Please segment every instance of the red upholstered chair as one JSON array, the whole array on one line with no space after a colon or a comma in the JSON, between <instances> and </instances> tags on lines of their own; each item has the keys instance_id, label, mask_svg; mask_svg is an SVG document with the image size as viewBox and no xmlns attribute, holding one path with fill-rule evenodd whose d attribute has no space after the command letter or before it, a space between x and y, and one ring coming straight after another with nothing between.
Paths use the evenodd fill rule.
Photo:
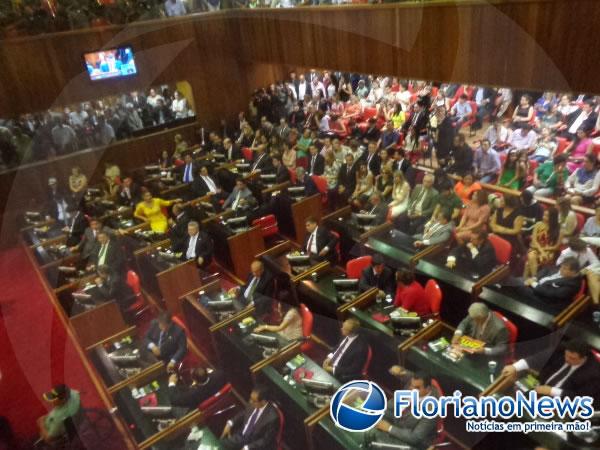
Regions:
<instances>
[{"instance_id":1,"label":"red upholstered chair","mask_svg":"<svg viewBox=\"0 0 600 450\"><path fill-rule=\"evenodd\" d=\"M502 238L493 234L491 234L487 237L494 248L496 254L497 260L499 264L506 264L510 261L510 257L512 252L512 246L509 242Z\"/></svg>"},{"instance_id":2,"label":"red upholstered chair","mask_svg":"<svg viewBox=\"0 0 600 450\"><path fill-rule=\"evenodd\" d=\"M432 444L432 447L440 447L448 444L444 444L447 438L445 430L444 421L444 417L439 417L436 426L437 435ZM440 397L444 395L444 391L439 383L436 379L432 378L431 381L431 386L437 390Z\"/></svg>"},{"instance_id":3,"label":"red upholstered chair","mask_svg":"<svg viewBox=\"0 0 600 450\"><path fill-rule=\"evenodd\" d=\"M359 279L363 270L367 267L371 265L372 260L372 256L367 255L361 257L355 258L348 261L346 265L346 274L348 278L353 279Z\"/></svg>"},{"instance_id":4,"label":"red upholstered chair","mask_svg":"<svg viewBox=\"0 0 600 450\"><path fill-rule=\"evenodd\" d=\"M206 399L198 405L198 410L205 411L216 404L219 401L223 399L226 395L232 391L232 386L230 383L226 383L217 393Z\"/></svg>"},{"instance_id":5,"label":"red upholstered chair","mask_svg":"<svg viewBox=\"0 0 600 450\"><path fill-rule=\"evenodd\" d=\"M300 312L302 319L302 331L304 342L300 348L301 352L305 353L309 351L312 347L313 343L311 339L314 318L312 313L305 304L300 303Z\"/></svg>"},{"instance_id":6,"label":"red upholstered chair","mask_svg":"<svg viewBox=\"0 0 600 450\"><path fill-rule=\"evenodd\" d=\"M437 282L433 279L429 279L426 284L424 288L426 294L430 301L430 308L435 317L439 317L441 308L441 304L443 296L442 292Z\"/></svg>"},{"instance_id":7,"label":"red upholstered chair","mask_svg":"<svg viewBox=\"0 0 600 450\"><path fill-rule=\"evenodd\" d=\"M556 155L563 153L565 149L569 144L569 142L566 138L562 137L558 137L557 140L557 144Z\"/></svg>"},{"instance_id":8,"label":"red upholstered chair","mask_svg":"<svg viewBox=\"0 0 600 450\"><path fill-rule=\"evenodd\" d=\"M290 182L293 184L295 184L297 179L296 175L296 171L291 169L288 169L290 176Z\"/></svg>"},{"instance_id":9,"label":"red upholstered chair","mask_svg":"<svg viewBox=\"0 0 600 450\"><path fill-rule=\"evenodd\" d=\"M246 147L244 147L241 149L243 157L246 161L251 162L253 159L253 152L250 148Z\"/></svg>"},{"instance_id":10,"label":"red upholstered chair","mask_svg":"<svg viewBox=\"0 0 600 450\"><path fill-rule=\"evenodd\" d=\"M264 216L254 220L252 223L253 226L259 226L261 229L263 237L269 237L275 235L279 232L277 219L275 215L271 214L270 215Z\"/></svg>"},{"instance_id":11,"label":"red upholstered chair","mask_svg":"<svg viewBox=\"0 0 600 450\"><path fill-rule=\"evenodd\" d=\"M273 405L278 415L279 421L279 430L278 430L276 442L277 446L277 450L283 450L283 435L285 424L285 419L284 415L281 410L277 404L273 403Z\"/></svg>"},{"instance_id":12,"label":"red upholstered chair","mask_svg":"<svg viewBox=\"0 0 600 450\"><path fill-rule=\"evenodd\" d=\"M577 221L576 234L580 233L584 226L586 221L586 219L584 215L582 213L576 212Z\"/></svg>"},{"instance_id":13,"label":"red upholstered chair","mask_svg":"<svg viewBox=\"0 0 600 450\"><path fill-rule=\"evenodd\" d=\"M374 118L377 114L377 109L373 107L368 107L370 108L365 108L362 114L362 121L365 122L369 120L370 118Z\"/></svg>"},{"instance_id":14,"label":"red upholstered chair","mask_svg":"<svg viewBox=\"0 0 600 450\"><path fill-rule=\"evenodd\" d=\"M494 310L495 315L502 320L509 333L509 346L508 359L512 362L514 359L514 347L518 337L518 329L516 325L502 314Z\"/></svg>"},{"instance_id":15,"label":"red upholstered chair","mask_svg":"<svg viewBox=\"0 0 600 450\"><path fill-rule=\"evenodd\" d=\"M368 347L367 357L365 361L365 363L362 370L362 375L366 380L368 376L368 369L369 369L373 354L372 353L372 349L370 345Z\"/></svg>"},{"instance_id":16,"label":"red upholstered chair","mask_svg":"<svg viewBox=\"0 0 600 450\"><path fill-rule=\"evenodd\" d=\"M336 255L337 261L339 261L341 257L341 253L340 234L337 232L332 230L331 233L335 236L337 240L336 249Z\"/></svg>"},{"instance_id":17,"label":"red upholstered chair","mask_svg":"<svg viewBox=\"0 0 600 450\"><path fill-rule=\"evenodd\" d=\"M321 194L327 194L327 189L328 191L327 185L327 181L324 176L312 175L311 177L315 184L318 190Z\"/></svg>"},{"instance_id":18,"label":"red upholstered chair","mask_svg":"<svg viewBox=\"0 0 600 450\"><path fill-rule=\"evenodd\" d=\"M136 318L148 310L149 306L147 304L145 299L142 294L141 289L140 281L139 277L135 271L129 270L127 273L127 277L126 281L127 283L134 293L135 299L134 303L128 307L127 314Z\"/></svg>"}]
</instances>

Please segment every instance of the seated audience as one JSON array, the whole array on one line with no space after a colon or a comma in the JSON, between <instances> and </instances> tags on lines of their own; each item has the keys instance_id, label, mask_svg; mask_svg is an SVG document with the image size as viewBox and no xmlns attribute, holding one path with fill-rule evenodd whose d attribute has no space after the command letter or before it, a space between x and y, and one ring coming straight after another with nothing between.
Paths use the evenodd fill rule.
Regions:
<instances>
[{"instance_id":1,"label":"seated audience","mask_svg":"<svg viewBox=\"0 0 600 450\"><path fill-rule=\"evenodd\" d=\"M446 266L451 269L458 267L461 271L481 277L485 276L493 271L497 264L497 258L495 250L488 238L487 232L484 229L478 228L470 233L468 242L460 244L451 250L447 259Z\"/></svg>"},{"instance_id":2,"label":"seated audience","mask_svg":"<svg viewBox=\"0 0 600 450\"><path fill-rule=\"evenodd\" d=\"M571 200L568 196L559 197L556 201L556 205L559 212L559 222L561 226L561 230L563 239L567 239L575 234L578 226L578 221L576 213L571 208Z\"/></svg>"},{"instance_id":3,"label":"seated audience","mask_svg":"<svg viewBox=\"0 0 600 450\"><path fill-rule=\"evenodd\" d=\"M569 172L566 168L566 159L565 155L557 155L552 160L548 160L538 166L534 172L532 185L526 188L527 190L540 197L551 197L562 191L566 181L569 176Z\"/></svg>"},{"instance_id":4,"label":"seated audience","mask_svg":"<svg viewBox=\"0 0 600 450\"><path fill-rule=\"evenodd\" d=\"M279 155L272 156L272 164L275 174L275 183L277 184L284 183L290 181L290 173L287 167L283 164Z\"/></svg>"},{"instance_id":5,"label":"seated audience","mask_svg":"<svg viewBox=\"0 0 600 450\"><path fill-rule=\"evenodd\" d=\"M470 349L470 353L480 353L489 356L493 356L502 354L506 352L509 339L509 333L503 321L483 303L479 302L475 302L470 305L468 309L468 315L459 324L452 338L452 345L458 346L462 335L485 342L485 347Z\"/></svg>"},{"instance_id":6,"label":"seated audience","mask_svg":"<svg viewBox=\"0 0 600 450\"><path fill-rule=\"evenodd\" d=\"M410 185L406 180L402 170L397 170L393 176L393 183L391 193L391 200L388 205L390 213L390 217L393 219L406 212L409 204L410 194Z\"/></svg>"},{"instance_id":7,"label":"seated audience","mask_svg":"<svg viewBox=\"0 0 600 450\"><path fill-rule=\"evenodd\" d=\"M121 274L124 269L125 259L123 252L116 239L106 230L100 230L97 234L97 244L91 252L87 262L88 263L87 268L89 270L104 265L108 267L110 271L116 274Z\"/></svg>"},{"instance_id":8,"label":"seated audience","mask_svg":"<svg viewBox=\"0 0 600 450\"><path fill-rule=\"evenodd\" d=\"M567 179L565 185L567 194L572 196L571 200L572 204L577 205L584 203L589 204L594 202L596 195L600 189L600 172L597 167L597 161L595 155L591 154L585 154L583 165L575 170Z\"/></svg>"},{"instance_id":9,"label":"seated audience","mask_svg":"<svg viewBox=\"0 0 600 450\"><path fill-rule=\"evenodd\" d=\"M431 216L435 218L439 211L445 209L451 213L451 220L456 220L459 216L463 208L463 204L460 198L456 194L453 189L452 183L448 182L444 182L438 187L439 193L437 199L437 203Z\"/></svg>"},{"instance_id":10,"label":"seated audience","mask_svg":"<svg viewBox=\"0 0 600 450\"><path fill-rule=\"evenodd\" d=\"M500 117L496 117L486 131L484 135L484 139L489 141L492 148L496 150L500 150L505 148L508 144L511 133L509 129L503 125L503 121Z\"/></svg>"},{"instance_id":11,"label":"seated audience","mask_svg":"<svg viewBox=\"0 0 600 450\"><path fill-rule=\"evenodd\" d=\"M516 286L517 293L525 301L531 300L551 303L570 302L580 289L581 281L579 273L580 269L579 264L576 258L570 257L564 259L558 268L558 271L552 267L540 270L536 278L529 278L524 281L523 285Z\"/></svg>"},{"instance_id":12,"label":"seated audience","mask_svg":"<svg viewBox=\"0 0 600 450\"><path fill-rule=\"evenodd\" d=\"M523 227L524 219L521 213L520 202L520 198L510 195L499 197L499 205L495 212L492 214L490 222L490 230L494 233L511 243L514 255L522 254L525 250L523 241L520 235Z\"/></svg>"},{"instance_id":13,"label":"seated audience","mask_svg":"<svg viewBox=\"0 0 600 450\"><path fill-rule=\"evenodd\" d=\"M453 145L450 154L450 164L448 168L448 172L462 176L471 171L473 164L473 150L466 142L465 136L461 133L458 133L454 138Z\"/></svg>"},{"instance_id":14,"label":"seated audience","mask_svg":"<svg viewBox=\"0 0 600 450\"><path fill-rule=\"evenodd\" d=\"M279 415L274 405L270 400L268 392L263 386L255 386L251 392L247 407L233 418L227 422L221 435L220 445L226 450L253 450L257 449L272 450L277 450L277 438L279 430Z\"/></svg>"},{"instance_id":15,"label":"seated audience","mask_svg":"<svg viewBox=\"0 0 600 450\"><path fill-rule=\"evenodd\" d=\"M114 300L116 302L124 316L126 316L127 309L135 302L135 296L131 288L120 273L111 271L108 265L101 265L97 267L97 276L95 280L95 283L102 298L106 301L110 301Z\"/></svg>"},{"instance_id":16,"label":"seated audience","mask_svg":"<svg viewBox=\"0 0 600 450\"><path fill-rule=\"evenodd\" d=\"M473 192L472 199L466 203L467 205L462 214L459 224L455 230L455 238L459 244L469 241L473 233L481 229L487 229L487 226L490 215L490 207L488 204L488 196L486 192L482 190L477 190Z\"/></svg>"},{"instance_id":17,"label":"seated audience","mask_svg":"<svg viewBox=\"0 0 600 450\"><path fill-rule=\"evenodd\" d=\"M516 190L520 190L523 186L526 180L527 172L527 166L520 161L520 153L515 149L511 149L503 166L497 185L503 187Z\"/></svg>"},{"instance_id":18,"label":"seated audience","mask_svg":"<svg viewBox=\"0 0 600 450\"><path fill-rule=\"evenodd\" d=\"M433 211L437 204L438 192L433 186L435 178L432 174L426 174L423 179L422 184L416 186L411 193L406 213L400 214L396 219L395 224L398 229L408 234L415 234L420 231L423 227L431 218Z\"/></svg>"},{"instance_id":19,"label":"seated audience","mask_svg":"<svg viewBox=\"0 0 600 450\"><path fill-rule=\"evenodd\" d=\"M556 268L558 268L566 258L575 258L579 265L580 269L586 268L587 266L599 264L600 262L594 250L583 240L577 237L572 237L568 239L568 244L566 248L560 252L560 254L556 260Z\"/></svg>"},{"instance_id":20,"label":"seated audience","mask_svg":"<svg viewBox=\"0 0 600 450\"><path fill-rule=\"evenodd\" d=\"M471 199L475 191L481 190L482 188L481 184L475 180L472 173L468 173L463 176L461 180L456 183L454 187L454 191L463 204L467 204Z\"/></svg>"},{"instance_id":21,"label":"seated audience","mask_svg":"<svg viewBox=\"0 0 600 450\"><path fill-rule=\"evenodd\" d=\"M406 269L401 269L396 272L396 290L394 300L394 306L403 308L407 311L416 313L420 316L425 316L431 314L431 303L422 285L416 279L413 271Z\"/></svg>"},{"instance_id":22,"label":"seated audience","mask_svg":"<svg viewBox=\"0 0 600 450\"><path fill-rule=\"evenodd\" d=\"M501 163L499 155L493 147L488 139L483 139L480 145L476 150L474 154L473 167L474 177L478 179L483 183L493 183L496 181L501 170Z\"/></svg>"},{"instance_id":23,"label":"seated audience","mask_svg":"<svg viewBox=\"0 0 600 450\"><path fill-rule=\"evenodd\" d=\"M369 348L367 341L360 333L360 324L357 319L351 318L345 320L341 327L342 340L336 347L334 351L327 356L323 363L323 368L334 376L341 383L363 378L362 372L367 359Z\"/></svg>"},{"instance_id":24,"label":"seated audience","mask_svg":"<svg viewBox=\"0 0 600 450\"><path fill-rule=\"evenodd\" d=\"M553 156L557 148L557 142L555 138L548 127L543 127L537 142L534 150L530 158L531 159L539 163L542 163Z\"/></svg>"},{"instance_id":25,"label":"seated audience","mask_svg":"<svg viewBox=\"0 0 600 450\"><path fill-rule=\"evenodd\" d=\"M536 223L534 226L524 271L524 278L536 277L540 266L546 266L553 263L562 242L561 230L558 220L558 210L553 207L546 209L543 215L542 221Z\"/></svg>"},{"instance_id":26,"label":"seated audience","mask_svg":"<svg viewBox=\"0 0 600 450\"><path fill-rule=\"evenodd\" d=\"M385 266L383 258L380 254L373 255L371 265L362 271L359 281L359 288L360 292L365 292L374 287L378 289L378 296L382 298L388 295L392 295L395 289L393 272L389 268Z\"/></svg>"},{"instance_id":27,"label":"seated audience","mask_svg":"<svg viewBox=\"0 0 600 450\"><path fill-rule=\"evenodd\" d=\"M174 371L176 367L183 359L187 353L187 340L185 332L180 326L173 322L172 316L169 312L165 311L159 314L158 318L153 320L145 336L145 346L153 353L155 357L166 363L168 371Z\"/></svg>"},{"instance_id":28,"label":"seated audience","mask_svg":"<svg viewBox=\"0 0 600 450\"><path fill-rule=\"evenodd\" d=\"M356 172L355 188L350 197L350 200L353 206L360 209L368 199L374 190L374 175L369 171L365 162L359 160Z\"/></svg>"},{"instance_id":29,"label":"seated audience","mask_svg":"<svg viewBox=\"0 0 600 450\"><path fill-rule=\"evenodd\" d=\"M278 294L279 306L285 305L287 309L281 321L278 325L267 325L269 324L260 325L254 329L254 333L260 333L266 331L276 333L285 339L292 341L298 340L303 338L303 323L302 316L292 294L286 291L285 291Z\"/></svg>"},{"instance_id":30,"label":"seated audience","mask_svg":"<svg viewBox=\"0 0 600 450\"><path fill-rule=\"evenodd\" d=\"M141 194L139 186L135 183L131 177L125 177L121 185L118 190L117 196L117 200L120 205L130 207L134 207L140 202L141 198Z\"/></svg>"},{"instance_id":31,"label":"seated audience","mask_svg":"<svg viewBox=\"0 0 600 450\"><path fill-rule=\"evenodd\" d=\"M523 151L527 154L534 151L537 143L537 133L533 130L529 124L524 124L519 128L514 130L507 142L510 147L518 152Z\"/></svg>"},{"instance_id":32,"label":"seated audience","mask_svg":"<svg viewBox=\"0 0 600 450\"><path fill-rule=\"evenodd\" d=\"M169 377L168 388L170 404L174 406L191 409L195 409L204 401L218 392L224 386L224 380L222 374L216 370L207 369L203 367L198 367L190 370L191 385L187 386L183 385L182 381L177 373L171 373Z\"/></svg>"},{"instance_id":33,"label":"seated audience","mask_svg":"<svg viewBox=\"0 0 600 450\"><path fill-rule=\"evenodd\" d=\"M595 208L595 215L588 218L586 221L581 234L586 237L600 237L600 203Z\"/></svg>"},{"instance_id":34,"label":"seated audience","mask_svg":"<svg viewBox=\"0 0 600 450\"><path fill-rule=\"evenodd\" d=\"M417 234L412 237L415 239L414 246L417 248L433 245L443 244L447 242L451 239L454 228L454 224L450 219L450 212L446 209L441 209L430 221L426 223L422 234Z\"/></svg>"}]
</instances>

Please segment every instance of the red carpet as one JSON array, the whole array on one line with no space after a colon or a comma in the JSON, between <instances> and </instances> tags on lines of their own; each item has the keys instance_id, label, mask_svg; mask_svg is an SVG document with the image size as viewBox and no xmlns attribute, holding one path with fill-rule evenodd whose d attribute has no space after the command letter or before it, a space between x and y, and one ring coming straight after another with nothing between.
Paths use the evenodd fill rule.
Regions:
<instances>
[{"instance_id":1,"label":"red carpet","mask_svg":"<svg viewBox=\"0 0 600 450\"><path fill-rule=\"evenodd\" d=\"M41 395L54 384L64 382L81 393L82 403L85 407L97 407L103 405L72 343L54 310L43 286L25 251L20 247L0 252L0 414L7 417L16 433L21 437L28 438L37 434L36 419L41 415L45 414L47 405L41 400Z\"/></svg>"}]
</instances>

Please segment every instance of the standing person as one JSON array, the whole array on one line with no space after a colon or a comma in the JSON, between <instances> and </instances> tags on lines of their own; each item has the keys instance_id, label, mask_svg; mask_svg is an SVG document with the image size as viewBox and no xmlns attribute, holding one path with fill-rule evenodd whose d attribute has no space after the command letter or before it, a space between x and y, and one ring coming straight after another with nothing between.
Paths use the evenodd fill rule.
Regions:
<instances>
[{"instance_id":1,"label":"standing person","mask_svg":"<svg viewBox=\"0 0 600 450\"><path fill-rule=\"evenodd\" d=\"M74 418L81 412L81 405L79 392L70 388L64 384L59 384L54 386L51 391L44 393L43 397L52 407L51 411L46 415L39 418L37 422L41 439L48 444L56 443L58 440L66 435L65 422L67 419Z\"/></svg>"},{"instance_id":2,"label":"standing person","mask_svg":"<svg viewBox=\"0 0 600 450\"><path fill-rule=\"evenodd\" d=\"M167 17L176 17L186 15L187 11L185 6L182 0L166 0L164 6Z\"/></svg>"},{"instance_id":3,"label":"standing person","mask_svg":"<svg viewBox=\"0 0 600 450\"><path fill-rule=\"evenodd\" d=\"M167 216L163 212L163 207L168 207L177 202L181 202L181 199L169 200L165 200L158 198L154 198L149 190L146 189L142 194L142 200L136 207L134 213L134 217L139 219L145 222L149 222L152 230L156 233L165 233L168 228Z\"/></svg>"},{"instance_id":4,"label":"standing person","mask_svg":"<svg viewBox=\"0 0 600 450\"><path fill-rule=\"evenodd\" d=\"M150 351L158 358L166 364L169 371L175 370L177 364L181 362L187 353L187 340L185 332L181 327L174 322L170 313L166 311L159 313L158 318L152 321L148 330L145 336L145 344Z\"/></svg>"}]
</instances>

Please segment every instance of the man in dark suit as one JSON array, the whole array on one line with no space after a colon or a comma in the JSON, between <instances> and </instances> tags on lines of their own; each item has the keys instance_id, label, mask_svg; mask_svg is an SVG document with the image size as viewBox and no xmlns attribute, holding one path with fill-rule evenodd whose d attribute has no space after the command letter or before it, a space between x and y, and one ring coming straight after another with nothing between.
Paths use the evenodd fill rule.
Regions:
<instances>
[{"instance_id":1,"label":"man in dark suit","mask_svg":"<svg viewBox=\"0 0 600 450\"><path fill-rule=\"evenodd\" d=\"M169 219L170 228L168 233L172 246L176 246L183 245L188 236L187 232L188 224L192 219L188 213L181 204L177 203L173 205L171 210L172 214L172 218Z\"/></svg>"},{"instance_id":2,"label":"man in dark suit","mask_svg":"<svg viewBox=\"0 0 600 450\"><path fill-rule=\"evenodd\" d=\"M226 199L228 195L227 193L223 191L216 178L209 175L208 168L206 165L202 165L197 175L192 182L191 186L191 190L195 197L201 197L209 194L216 202Z\"/></svg>"},{"instance_id":3,"label":"man in dark suit","mask_svg":"<svg viewBox=\"0 0 600 450\"><path fill-rule=\"evenodd\" d=\"M333 352L327 356L323 363L323 368L334 376L342 383L357 379L363 379L362 372L367 359L369 347L365 338L359 333L360 323L355 318L351 318L344 321L341 328L341 332L343 339Z\"/></svg>"},{"instance_id":4,"label":"man in dark suit","mask_svg":"<svg viewBox=\"0 0 600 450\"><path fill-rule=\"evenodd\" d=\"M99 293L105 301L109 301L113 300L118 304L119 308L124 315L135 299L134 294L130 286L126 283L121 274L112 272L108 266L104 265L100 265L97 269L97 274L98 276L95 281Z\"/></svg>"},{"instance_id":5,"label":"man in dark suit","mask_svg":"<svg viewBox=\"0 0 600 450\"><path fill-rule=\"evenodd\" d=\"M361 158L367 165L368 170L372 173L374 177L380 174L381 166L381 161L380 157L378 153L377 143L371 140L368 144L367 151L362 154Z\"/></svg>"},{"instance_id":6,"label":"man in dark suit","mask_svg":"<svg viewBox=\"0 0 600 450\"><path fill-rule=\"evenodd\" d=\"M313 217L306 218L305 224L307 233L302 250L310 256L311 260L316 261L322 261L327 260L333 263L337 261L337 254L336 247L338 240L336 236L328 230L322 226L319 226L317 219Z\"/></svg>"},{"instance_id":7,"label":"man in dark suit","mask_svg":"<svg viewBox=\"0 0 600 450\"><path fill-rule=\"evenodd\" d=\"M382 419L375 427L377 431L374 432L374 441L378 441L379 432L393 438L393 443L395 443L419 450L429 448L433 443L437 435L437 418L415 417L409 409L404 410L400 417L388 420ZM418 391L420 399L428 397L439 397L440 393L432 384L431 376L422 372L418 372L410 375L410 382L406 389ZM387 417L393 417L394 402L389 400ZM383 442L388 442L386 438Z\"/></svg>"},{"instance_id":8,"label":"man in dark suit","mask_svg":"<svg viewBox=\"0 0 600 450\"><path fill-rule=\"evenodd\" d=\"M181 407L192 409L196 408L204 401L219 391L225 383L222 375L218 370L209 371L203 367L198 367L191 370L190 376L192 383L189 387L182 384L177 373L172 373L169 378L169 397L171 405Z\"/></svg>"},{"instance_id":9,"label":"man in dark suit","mask_svg":"<svg viewBox=\"0 0 600 450\"><path fill-rule=\"evenodd\" d=\"M153 320L145 336L145 345L157 358L167 364L167 369L170 371L174 370L177 364L182 361L187 352L187 340L185 332L181 327L174 323L169 312L165 311L160 313L157 319Z\"/></svg>"},{"instance_id":10,"label":"man in dark suit","mask_svg":"<svg viewBox=\"0 0 600 450\"><path fill-rule=\"evenodd\" d=\"M420 100L413 105L413 110L408 118L402 126L402 132L404 133L405 139L413 143L413 148L408 149L411 150L418 144L418 137L427 132L427 126L429 122L428 114Z\"/></svg>"},{"instance_id":11,"label":"man in dark suit","mask_svg":"<svg viewBox=\"0 0 600 450\"><path fill-rule=\"evenodd\" d=\"M240 287L235 287L229 290L229 294L238 296L244 303L251 303L262 297L271 298L273 294L274 286L274 280L272 276L264 267L263 263L259 260L255 260L251 263L250 270L250 274L248 275L246 283Z\"/></svg>"},{"instance_id":12,"label":"man in dark suit","mask_svg":"<svg viewBox=\"0 0 600 450\"><path fill-rule=\"evenodd\" d=\"M394 275L391 269L385 266L382 255L376 254L372 258L371 266L367 267L362 271L359 283L359 289L362 293L374 287L375 287L379 290L378 295L380 297L384 297L387 295L393 296L395 291Z\"/></svg>"},{"instance_id":13,"label":"man in dark suit","mask_svg":"<svg viewBox=\"0 0 600 450\"><path fill-rule=\"evenodd\" d=\"M87 262L95 251L97 251L98 245L97 235L100 231L113 232L110 228L103 226L100 220L96 218L91 218L89 221L89 225L85 230L81 239L78 244L75 245L70 248L70 252L80 252L80 258L83 263Z\"/></svg>"},{"instance_id":14,"label":"man in dark suit","mask_svg":"<svg viewBox=\"0 0 600 450\"><path fill-rule=\"evenodd\" d=\"M487 116L491 114L495 106L495 100L497 95L497 91L491 88L485 87L477 87L473 93L473 99L477 105L477 113L475 119L475 121L472 126L472 130L478 130L482 128L483 119Z\"/></svg>"},{"instance_id":15,"label":"man in dark suit","mask_svg":"<svg viewBox=\"0 0 600 450\"><path fill-rule=\"evenodd\" d=\"M309 175L323 175L325 166L325 162L324 157L320 154L318 148L314 145L309 146L309 154L310 152L308 163L308 171Z\"/></svg>"},{"instance_id":16,"label":"man in dark suit","mask_svg":"<svg viewBox=\"0 0 600 450\"><path fill-rule=\"evenodd\" d=\"M261 386L255 386L251 392L247 408L232 419L227 422L223 430L220 443L225 450L277 450L278 444L277 440L279 429L279 415L274 404L269 401L268 394L265 388Z\"/></svg>"},{"instance_id":17,"label":"man in dark suit","mask_svg":"<svg viewBox=\"0 0 600 450\"><path fill-rule=\"evenodd\" d=\"M378 192L376 192L371 195L369 199L369 203L365 205L365 209L360 212L363 214L367 214L375 216L369 223L369 225L374 226L382 225L386 221L388 212L388 206L384 203L381 194Z\"/></svg>"},{"instance_id":18,"label":"man in dark suit","mask_svg":"<svg viewBox=\"0 0 600 450\"><path fill-rule=\"evenodd\" d=\"M124 270L125 259L122 250L114 237L113 239L107 230L100 230L97 234L97 239L98 243L90 255L88 262L88 267L89 269L103 265L108 266L111 271L116 274L122 274Z\"/></svg>"},{"instance_id":19,"label":"man in dark suit","mask_svg":"<svg viewBox=\"0 0 600 450\"><path fill-rule=\"evenodd\" d=\"M336 206L345 205L350 195L354 192L356 185L356 165L354 159L354 155L349 152L345 156L345 163L341 165L338 175L336 194Z\"/></svg>"},{"instance_id":20,"label":"man in dark suit","mask_svg":"<svg viewBox=\"0 0 600 450\"><path fill-rule=\"evenodd\" d=\"M271 159L267 153L266 153L262 147L258 147L255 153L251 168L251 171L254 172L259 170L263 173L269 172L272 168L271 163Z\"/></svg>"},{"instance_id":21,"label":"man in dark suit","mask_svg":"<svg viewBox=\"0 0 600 450\"><path fill-rule=\"evenodd\" d=\"M479 302L474 302L469 307L467 317L462 320L458 326L452 339L452 345L458 346L462 336L467 336L485 343L485 347L469 350L473 353L477 353L489 356L493 356L502 354L507 350L507 346L509 339L509 333L503 321L483 303Z\"/></svg>"},{"instance_id":22,"label":"man in dark suit","mask_svg":"<svg viewBox=\"0 0 600 450\"><path fill-rule=\"evenodd\" d=\"M240 177L236 180L236 184L232 191L223 203L222 208L224 209L231 209L234 211L248 211L254 209L257 203L257 202L249 188L247 186L246 181Z\"/></svg>"},{"instance_id":23,"label":"man in dark suit","mask_svg":"<svg viewBox=\"0 0 600 450\"><path fill-rule=\"evenodd\" d=\"M134 207L140 202L141 198L141 193L138 185L134 183L131 177L124 178L122 183L118 190L118 203L123 206Z\"/></svg>"},{"instance_id":24,"label":"man in dark suit","mask_svg":"<svg viewBox=\"0 0 600 450\"><path fill-rule=\"evenodd\" d=\"M176 244L171 246L173 251L182 253L182 260L195 260L198 267L206 269L209 266L212 260L213 251L214 247L212 238L206 233L199 229L199 223L193 220L190 220L187 226L187 235L186 239L180 241Z\"/></svg>"},{"instance_id":25,"label":"man in dark suit","mask_svg":"<svg viewBox=\"0 0 600 450\"><path fill-rule=\"evenodd\" d=\"M88 226L88 221L84 214L83 207L78 209L73 209L70 214L69 220L63 229L63 231L67 233L66 245L70 247L76 246L80 243L83 238L85 231Z\"/></svg>"},{"instance_id":26,"label":"man in dark suit","mask_svg":"<svg viewBox=\"0 0 600 450\"><path fill-rule=\"evenodd\" d=\"M469 242L457 246L451 250L447 259L446 266L451 269L458 267L462 271L482 277L492 272L497 264L497 259L494 247L489 241L487 231L482 229L473 231Z\"/></svg>"},{"instance_id":27,"label":"man in dark suit","mask_svg":"<svg viewBox=\"0 0 600 450\"><path fill-rule=\"evenodd\" d=\"M193 182L197 175L197 169L196 165L193 160L192 153L186 153L184 157L184 164L178 168L180 175L180 180L184 183L189 184Z\"/></svg>"},{"instance_id":28,"label":"man in dark suit","mask_svg":"<svg viewBox=\"0 0 600 450\"><path fill-rule=\"evenodd\" d=\"M542 269L539 273L537 278L532 278L525 280L524 286L517 286L516 290L523 298L552 303L563 302L570 302L578 292L581 286L580 267L578 260L574 257L567 257L562 262L557 271L553 268Z\"/></svg>"},{"instance_id":29,"label":"man in dark suit","mask_svg":"<svg viewBox=\"0 0 600 450\"><path fill-rule=\"evenodd\" d=\"M48 188L46 206L45 211L47 220L52 219L64 225L68 223L69 218L68 213L69 206L68 204L66 191L62 187L58 185L57 179L51 176L48 180Z\"/></svg>"},{"instance_id":30,"label":"man in dark suit","mask_svg":"<svg viewBox=\"0 0 600 450\"><path fill-rule=\"evenodd\" d=\"M518 373L536 367L541 367L538 378L540 385L535 388L538 395L561 397L590 396L594 398L595 409L600 408L600 389L598 383L600 376L600 365L591 352L590 347L586 342L580 339L573 339L564 345L564 354L562 358L557 355L550 357L554 350L554 346L543 346L547 350L534 357L520 360L503 368L502 374L516 381Z\"/></svg>"},{"instance_id":31,"label":"man in dark suit","mask_svg":"<svg viewBox=\"0 0 600 450\"><path fill-rule=\"evenodd\" d=\"M275 179L275 183L278 184L290 181L290 175L289 171L286 166L282 164L281 157L277 155L272 157L272 165L275 171L276 178Z\"/></svg>"},{"instance_id":32,"label":"man in dark suit","mask_svg":"<svg viewBox=\"0 0 600 450\"><path fill-rule=\"evenodd\" d=\"M242 154L240 148L229 138L225 138L223 142L224 152L225 157L227 161L236 161L242 159Z\"/></svg>"}]
</instances>

